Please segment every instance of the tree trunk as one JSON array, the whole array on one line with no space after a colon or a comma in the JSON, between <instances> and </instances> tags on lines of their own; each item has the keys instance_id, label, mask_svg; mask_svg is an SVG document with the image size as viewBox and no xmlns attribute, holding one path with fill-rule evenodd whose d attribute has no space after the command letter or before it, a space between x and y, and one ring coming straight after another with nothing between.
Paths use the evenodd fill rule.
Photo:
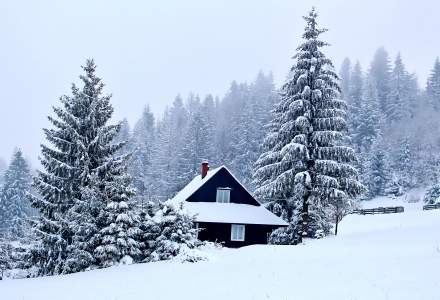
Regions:
<instances>
[{"instance_id":1,"label":"tree trunk","mask_svg":"<svg viewBox=\"0 0 440 300\"><path fill-rule=\"evenodd\" d=\"M305 191L307 192L304 194L302 206L301 220L302 224L301 225L301 229L300 242L304 241L302 240L308 237L308 227L309 215L308 210L309 204L308 202L310 194L309 191Z\"/></svg>"},{"instance_id":2,"label":"tree trunk","mask_svg":"<svg viewBox=\"0 0 440 300\"><path fill-rule=\"evenodd\" d=\"M336 214L335 230L335 236L337 235L338 231L338 225L340 217L339 216L340 212L339 214L339 204L340 203L336 202L336 211L335 216Z\"/></svg>"}]
</instances>

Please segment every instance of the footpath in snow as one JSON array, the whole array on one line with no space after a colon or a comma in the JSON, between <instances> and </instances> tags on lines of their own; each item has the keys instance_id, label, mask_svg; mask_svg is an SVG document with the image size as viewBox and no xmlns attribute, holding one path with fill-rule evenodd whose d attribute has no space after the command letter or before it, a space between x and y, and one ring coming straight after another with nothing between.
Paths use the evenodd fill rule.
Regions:
<instances>
[{"instance_id":1,"label":"footpath in snow","mask_svg":"<svg viewBox=\"0 0 440 300\"><path fill-rule=\"evenodd\" d=\"M349 215L341 222L340 235L319 240L308 241L302 246L252 246L239 249L210 250L210 261L194 263L163 262L117 267L63 276L29 279L0 281L0 300L133 300L137 299L222 300L231 299L324 300L436 300L440 299L440 210L422 211L422 203L407 203L404 198L394 200L381 198L365 203L365 207L405 205L405 213L385 215Z\"/></svg>"}]
</instances>

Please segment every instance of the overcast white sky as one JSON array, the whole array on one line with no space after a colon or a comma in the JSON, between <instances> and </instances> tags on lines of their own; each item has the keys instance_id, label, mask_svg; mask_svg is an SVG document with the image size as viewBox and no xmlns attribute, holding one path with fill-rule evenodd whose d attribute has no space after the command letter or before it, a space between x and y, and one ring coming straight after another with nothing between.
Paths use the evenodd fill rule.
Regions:
<instances>
[{"instance_id":1,"label":"overcast white sky","mask_svg":"<svg viewBox=\"0 0 440 300\"><path fill-rule=\"evenodd\" d=\"M51 112L51 105L57 104L58 96L70 92L71 82L76 81L86 57L94 57L98 66L98 73L106 82L106 92L112 93L116 119L127 117L132 124L140 114L142 107L148 102L157 115L179 92L184 96L193 91L202 95L209 93L222 96L232 80L251 81L259 70L272 71L278 84L282 82L291 64L290 58L299 42L304 26L302 17L314 4L320 12L320 24L330 29L324 38L333 45L326 51L338 68L343 58L348 56L354 60L359 59L366 68L376 48L383 45L394 56L400 50L409 70L417 73L423 85L436 57L440 55L440 41L438 34L440 27L440 0L404 0L313 0L254 0L208 1L204 0L166 1L95 1L91 0L61 1L0 1L0 157L9 158L15 146L21 147L35 165L42 140L42 127L47 126L46 116Z\"/></svg>"}]
</instances>

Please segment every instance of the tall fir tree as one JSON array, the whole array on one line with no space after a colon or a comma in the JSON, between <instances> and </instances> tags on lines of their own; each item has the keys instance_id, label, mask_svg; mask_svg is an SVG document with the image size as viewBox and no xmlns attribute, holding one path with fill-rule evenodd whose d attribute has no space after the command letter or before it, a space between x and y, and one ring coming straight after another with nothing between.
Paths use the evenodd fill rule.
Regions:
<instances>
[{"instance_id":1,"label":"tall fir tree","mask_svg":"<svg viewBox=\"0 0 440 300\"><path fill-rule=\"evenodd\" d=\"M248 90L241 113L237 117L238 121L231 133L231 140L232 144L231 149L232 153L230 162L232 171L243 184L252 192L255 188L252 178L254 165L261 152L261 147L266 133L265 129L265 125L269 122L270 112L273 108L274 104L277 100L273 83L272 74L266 75L262 72L259 72L254 82L248 86Z\"/></svg>"},{"instance_id":2,"label":"tall fir tree","mask_svg":"<svg viewBox=\"0 0 440 300\"><path fill-rule=\"evenodd\" d=\"M354 67L350 77L350 83L348 93L349 93L347 98L349 115L348 116L351 139L357 151L360 151L360 145L362 137L361 133L359 131L362 120L360 115L361 107L364 103L363 102L364 83L362 71L361 66L359 62L357 62Z\"/></svg>"},{"instance_id":3,"label":"tall fir tree","mask_svg":"<svg viewBox=\"0 0 440 300\"><path fill-rule=\"evenodd\" d=\"M388 156L384 148L384 143L382 138L377 138L371 148L372 148L369 154L368 183L368 188L370 197L381 196L386 195L388 191L390 184L391 179L391 175L389 167L389 161Z\"/></svg>"},{"instance_id":4,"label":"tall fir tree","mask_svg":"<svg viewBox=\"0 0 440 300\"><path fill-rule=\"evenodd\" d=\"M124 145L120 150L116 152L116 155L121 155L132 152L133 148L132 144L131 143L131 129L127 119L125 117L121 122L121 126L119 131L117 135L114 139L113 143L117 145L123 143Z\"/></svg>"},{"instance_id":5,"label":"tall fir tree","mask_svg":"<svg viewBox=\"0 0 440 300\"><path fill-rule=\"evenodd\" d=\"M219 160L217 152L215 146L215 132L217 125L218 121L218 117L216 112L216 108L215 101L213 96L209 94L205 98L202 104L201 111L202 117L201 117L205 127L206 137L206 145L205 154L205 159L209 161L212 166L218 165Z\"/></svg>"},{"instance_id":6,"label":"tall fir tree","mask_svg":"<svg viewBox=\"0 0 440 300\"><path fill-rule=\"evenodd\" d=\"M7 169L7 165L5 161L1 156L0 158L0 188L1 188L4 182L4 173L6 170Z\"/></svg>"},{"instance_id":7,"label":"tall fir tree","mask_svg":"<svg viewBox=\"0 0 440 300\"><path fill-rule=\"evenodd\" d=\"M136 189L136 195L135 199L138 204L145 202L151 201L155 193L154 189L153 162L153 156L156 133L154 114L150 110L149 106L146 105L140 118L135 125L133 131L132 139L130 143L133 149L133 152L130 160L129 171L133 179L133 184Z\"/></svg>"},{"instance_id":8,"label":"tall fir tree","mask_svg":"<svg viewBox=\"0 0 440 300\"><path fill-rule=\"evenodd\" d=\"M255 118L256 114L257 104L248 98L241 113L238 117L239 121L237 125L235 134L232 134L232 150L234 154L230 163L232 167L232 171L237 177L248 189L252 190L254 189L252 181L253 166L258 157L260 151L259 147L258 130L258 120Z\"/></svg>"},{"instance_id":9,"label":"tall fir tree","mask_svg":"<svg viewBox=\"0 0 440 300\"><path fill-rule=\"evenodd\" d=\"M371 147L374 142L381 134L381 130L383 125L384 119L383 113L380 111L379 104L377 97L376 91L370 79L366 79L362 97L362 103L361 103L357 118L358 122L356 133L356 143L360 152L363 153L369 153Z\"/></svg>"},{"instance_id":10,"label":"tall fir tree","mask_svg":"<svg viewBox=\"0 0 440 300\"><path fill-rule=\"evenodd\" d=\"M394 67L391 74L390 87L390 92L388 102L388 109L386 113L388 116L390 122L399 122L405 118L409 117L410 112L409 89L409 83L410 77L406 70L399 52L396 58L394 63Z\"/></svg>"},{"instance_id":11,"label":"tall fir tree","mask_svg":"<svg viewBox=\"0 0 440 300\"><path fill-rule=\"evenodd\" d=\"M206 119L202 110L202 106L198 97L194 97L190 96L188 100L188 109L189 107L188 125L184 141L184 144L179 159L179 167L182 172L179 177L181 188L185 185L195 176L199 173L200 163L204 160L208 159L209 153L213 153L210 150L213 145L210 144L209 127L206 121Z\"/></svg>"},{"instance_id":12,"label":"tall fir tree","mask_svg":"<svg viewBox=\"0 0 440 300\"><path fill-rule=\"evenodd\" d=\"M396 154L393 165L394 169L398 175L399 184L407 189L413 188L416 186L415 171L415 162L414 160L415 156L411 139L407 133L399 139L399 149Z\"/></svg>"},{"instance_id":13,"label":"tall fir tree","mask_svg":"<svg viewBox=\"0 0 440 300\"><path fill-rule=\"evenodd\" d=\"M342 63L341 66L340 73L339 71L339 76L341 80L341 98L347 101L349 101L350 90L351 82L351 77L352 71L351 66L351 62L349 58L345 58Z\"/></svg>"},{"instance_id":14,"label":"tall fir tree","mask_svg":"<svg viewBox=\"0 0 440 300\"><path fill-rule=\"evenodd\" d=\"M29 193L31 188L31 176L29 168L21 150L17 149L13 155L12 159L4 175L4 184L0 192L0 219L3 220L0 224L0 235L11 240L15 240L24 237L27 223L27 219L31 213L30 203L27 197L27 193Z\"/></svg>"},{"instance_id":15,"label":"tall fir tree","mask_svg":"<svg viewBox=\"0 0 440 300\"><path fill-rule=\"evenodd\" d=\"M391 67L388 52L382 47L375 52L374 57L369 70L369 75L376 90L376 93L379 104L380 109L386 113L389 111L388 100L390 92L391 76ZM388 121L388 115L387 118Z\"/></svg>"},{"instance_id":16,"label":"tall fir tree","mask_svg":"<svg viewBox=\"0 0 440 300\"><path fill-rule=\"evenodd\" d=\"M40 274L47 275L72 272L82 270L92 264L100 264L94 254L95 249L107 241L99 236L112 216L107 210L124 195L128 197L132 194L129 179L125 180L116 187L109 189L114 183L121 183L120 178L125 178L124 167L128 157L114 155L124 144L114 144L113 141L122 124L107 125L114 111L110 103L111 95L103 95L104 83L95 75L96 67L94 61L89 59L83 68L85 74L80 76L83 87L72 86L72 95L60 97L61 107L54 107L55 117L48 117L54 128L43 129L50 146L41 145L42 156L41 163L44 169L33 180L39 196L31 196L32 203L41 213L34 227L40 242L33 254Z\"/></svg>"},{"instance_id":17,"label":"tall fir tree","mask_svg":"<svg viewBox=\"0 0 440 300\"><path fill-rule=\"evenodd\" d=\"M428 100L435 109L438 110L440 109L440 59L437 57L435 61L434 66L428 78L426 87L426 91L428 98Z\"/></svg>"},{"instance_id":18,"label":"tall fir tree","mask_svg":"<svg viewBox=\"0 0 440 300\"><path fill-rule=\"evenodd\" d=\"M257 161L255 175L258 187L256 194L263 199L283 200L284 209L290 210L287 214L293 228L292 232L301 233L292 235L291 239L310 237L330 231L328 210L334 199L348 200L359 195L364 188L357 179L357 171L352 165L356 158L353 149L341 144L347 130L345 101L338 99L339 91L338 78L333 69L332 63L321 50L327 43L318 38L325 30L317 27L317 12L313 9L305 18L306 25L303 37L304 41L298 48L294 57L295 63L291 69L289 78L283 87L281 101L275 109L275 117L270 126L271 130L265 141L265 151Z\"/></svg>"},{"instance_id":19,"label":"tall fir tree","mask_svg":"<svg viewBox=\"0 0 440 300\"><path fill-rule=\"evenodd\" d=\"M183 154L186 150L185 145L188 134L189 118L190 113L183 103L183 99L179 96L177 96L170 110L170 142L168 145L171 151L170 152L171 156L165 158L170 166L171 168L169 175L173 175L170 182L170 192L167 198L174 196L180 189L182 189L187 182L188 166L182 159ZM191 101L195 100L191 104L193 108L197 106L195 98L188 100Z\"/></svg>"},{"instance_id":20,"label":"tall fir tree","mask_svg":"<svg viewBox=\"0 0 440 300\"><path fill-rule=\"evenodd\" d=\"M184 105L180 94L175 99L171 107L166 109L164 114L157 124L157 136L153 154L154 185L158 195L158 201L164 201L174 196L186 183L186 177L181 175L187 173L186 165L182 163L181 157L185 147L185 138L187 133L188 123L188 112Z\"/></svg>"},{"instance_id":21,"label":"tall fir tree","mask_svg":"<svg viewBox=\"0 0 440 300\"><path fill-rule=\"evenodd\" d=\"M175 191L175 185L176 167L175 151L172 142L173 135L172 128L172 120L170 111L167 107L162 118L162 119L158 121L157 128L157 133L155 145L153 150L154 190L158 192L158 201L162 202L170 198Z\"/></svg>"},{"instance_id":22,"label":"tall fir tree","mask_svg":"<svg viewBox=\"0 0 440 300\"><path fill-rule=\"evenodd\" d=\"M217 131L217 141L216 148L219 153L220 164L225 164L234 169L231 163L236 155L234 147L234 143L239 139L239 133L234 129L240 127L242 112L246 102L249 97L249 86L245 83L238 83L233 81L219 108L219 127Z\"/></svg>"}]
</instances>

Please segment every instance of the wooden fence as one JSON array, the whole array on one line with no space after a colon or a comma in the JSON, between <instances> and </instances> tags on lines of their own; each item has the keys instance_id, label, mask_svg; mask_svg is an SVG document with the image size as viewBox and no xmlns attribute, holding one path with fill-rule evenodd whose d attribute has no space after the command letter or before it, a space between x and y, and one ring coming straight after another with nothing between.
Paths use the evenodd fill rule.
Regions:
<instances>
[{"instance_id":1,"label":"wooden fence","mask_svg":"<svg viewBox=\"0 0 440 300\"><path fill-rule=\"evenodd\" d=\"M423 210L429 210L436 209L440 209L440 203L436 203L438 204L428 204L423 206Z\"/></svg>"},{"instance_id":2,"label":"wooden fence","mask_svg":"<svg viewBox=\"0 0 440 300\"><path fill-rule=\"evenodd\" d=\"M403 213L404 211L404 207L402 206L398 206L394 207L382 207L367 209L359 209L353 210L353 214L367 215L372 214L382 214L399 213Z\"/></svg>"}]
</instances>

